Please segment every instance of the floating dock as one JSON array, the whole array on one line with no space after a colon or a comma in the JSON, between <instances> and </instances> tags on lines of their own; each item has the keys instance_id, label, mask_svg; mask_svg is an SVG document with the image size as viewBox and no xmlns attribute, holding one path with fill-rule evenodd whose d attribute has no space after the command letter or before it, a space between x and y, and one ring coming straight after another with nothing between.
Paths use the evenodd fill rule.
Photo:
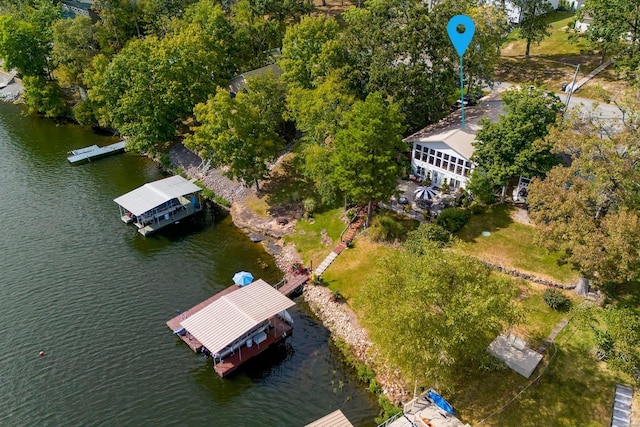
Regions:
<instances>
[{"instance_id":1,"label":"floating dock","mask_svg":"<svg viewBox=\"0 0 640 427\"><path fill-rule=\"evenodd\" d=\"M107 146L101 147L95 145L70 151L72 155L68 157L68 161L73 164L81 163L86 161L89 162L95 159L106 156L119 153L124 152L125 148L125 141L121 141Z\"/></svg>"},{"instance_id":2,"label":"floating dock","mask_svg":"<svg viewBox=\"0 0 640 427\"><path fill-rule=\"evenodd\" d=\"M202 190L200 187L180 176L176 175L171 177L148 183L113 200L119 205L121 220L127 224L132 223L138 228L138 232L145 236L153 233L166 226L177 223L181 220L201 211L202 206L199 200L199 194Z\"/></svg>"},{"instance_id":3,"label":"floating dock","mask_svg":"<svg viewBox=\"0 0 640 427\"><path fill-rule=\"evenodd\" d=\"M271 346L285 339L292 334L292 320L286 310L296 304L262 279L258 279L250 284L243 286L233 285L166 322L167 326L194 351L212 357L214 369L221 377L225 377L240 367L245 362L261 353Z\"/></svg>"}]
</instances>

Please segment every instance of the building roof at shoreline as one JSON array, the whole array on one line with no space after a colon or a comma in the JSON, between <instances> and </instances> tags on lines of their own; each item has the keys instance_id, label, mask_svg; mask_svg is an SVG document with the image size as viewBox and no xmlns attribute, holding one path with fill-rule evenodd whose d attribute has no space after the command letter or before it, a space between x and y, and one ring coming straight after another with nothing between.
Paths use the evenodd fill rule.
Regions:
<instances>
[{"instance_id":1,"label":"building roof at shoreline","mask_svg":"<svg viewBox=\"0 0 640 427\"><path fill-rule=\"evenodd\" d=\"M200 187L180 176L176 175L171 177L148 183L117 198L113 201L135 215L140 215L172 199L189 194L201 191Z\"/></svg>"},{"instance_id":2,"label":"building roof at shoreline","mask_svg":"<svg viewBox=\"0 0 640 427\"><path fill-rule=\"evenodd\" d=\"M221 297L204 308L179 323L184 328L213 354L218 353L261 323L280 312L294 306L295 302L285 296L262 279L258 279L252 283Z\"/></svg>"},{"instance_id":3,"label":"building roof at shoreline","mask_svg":"<svg viewBox=\"0 0 640 427\"><path fill-rule=\"evenodd\" d=\"M305 425L305 427L354 427L342 412L341 410L337 410L309 424Z\"/></svg>"}]
</instances>

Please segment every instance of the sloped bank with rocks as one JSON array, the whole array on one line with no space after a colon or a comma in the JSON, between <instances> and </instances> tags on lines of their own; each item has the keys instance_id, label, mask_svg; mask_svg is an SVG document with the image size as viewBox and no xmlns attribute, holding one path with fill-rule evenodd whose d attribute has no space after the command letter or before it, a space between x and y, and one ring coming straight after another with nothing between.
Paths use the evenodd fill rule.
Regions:
<instances>
[{"instance_id":1,"label":"sloped bank with rocks","mask_svg":"<svg viewBox=\"0 0 640 427\"><path fill-rule=\"evenodd\" d=\"M253 241L262 243L267 251L274 257L277 267L286 275L293 264L302 260L293 245L285 244L283 237L294 232L296 220L294 216L264 218L256 214L244 203L251 191L241 184L224 176L220 170L209 170L203 174L199 167L201 161L199 157L181 144L177 144L169 151L169 158L173 165L182 169L187 176L198 179L216 194L231 203L230 213L235 226L245 231ZM376 356L366 330L359 325L356 315L347 304L333 299L331 290L323 286L308 284L303 291L303 298L314 314L330 332L334 339L338 339L347 344L356 360L376 370L376 380L387 399L396 405L410 399L409 392L398 371L376 362Z\"/></svg>"}]
</instances>

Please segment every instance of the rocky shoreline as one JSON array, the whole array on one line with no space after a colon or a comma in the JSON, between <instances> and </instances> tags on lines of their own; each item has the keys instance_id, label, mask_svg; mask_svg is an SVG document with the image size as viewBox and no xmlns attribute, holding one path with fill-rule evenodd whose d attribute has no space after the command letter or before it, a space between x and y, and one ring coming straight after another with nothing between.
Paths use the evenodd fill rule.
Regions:
<instances>
[{"instance_id":1,"label":"rocky shoreline","mask_svg":"<svg viewBox=\"0 0 640 427\"><path fill-rule=\"evenodd\" d=\"M203 172L200 167L202 159L179 143L173 146L169 153L169 159L174 166L181 169L187 176L198 179L216 194L231 203L230 212L234 225L249 234L252 240L263 244L268 252L274 257L277 267L286 275L293 264L302 260L293 245L286 245L283 240L283 236L293 233L295 226L295 218L287 217L286 222L279 218L264 218L257 215L243 203L252 192L243 185L224 176L221 170L213 169ZM331 291L327 287L310 284L304 287L302 296L314 314L330 332L333 338L341 340L348 345L355 359L368 366L377 368L376 380L385 396L393 403L398 404L408 400L409 392L401 380L398 371L390 369L381 369L374 352L366 330L359 325L356 315L346 303L333 300Z\"/></svg>"}]
</instances>

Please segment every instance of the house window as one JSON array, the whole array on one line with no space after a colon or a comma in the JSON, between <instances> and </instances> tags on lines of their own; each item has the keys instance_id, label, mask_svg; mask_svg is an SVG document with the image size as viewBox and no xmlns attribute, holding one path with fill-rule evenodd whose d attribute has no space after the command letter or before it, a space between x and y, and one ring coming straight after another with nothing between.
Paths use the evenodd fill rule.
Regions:
<instances>
[{"instance_id":1,"label":"house window","mask_svg":"<svg viewBox=\"0 0 640 427\"><path fill-rule=\"evenodd\" d=\"M435 165L436 167L440 167L441 165L441 160L440 158L436 158L436 162Z\"/></svg>"},{"instance_id":2,"label":"house window","mask_svg":"<svg viewBox=\"0 0 640 427\"><path fill-rule=\"evenodd\" d=\"M422 146L419 144L417 144L416 147L416 151L420 151L422 150Z\"/></svg>"},{"instance_id":3,"label":"house window","mask_svg":"<svg viewBox=\"0 0 640 427\"><path fill-rule=\"evenodd\" d=\"M434 164L434 158L431 154L429 157L428 163L432 165Z\"/></svg>"},{"instance_id":4,"label":"house window","mask_svg":"<svg viewBox=\"0 0 640 427\"><path fill-rule=\"evenodd\" d=\"M451 184L453 187L454 188L459 188L461 183L460 182L460 181L455 179L451 179Z\"/></svg>"},{"instance_id":5,"label":"house window","mask_svg":"<svg viewBox=\"0 0 640 427\"><path fill-rule=\"evenodd\" d=\"M417 175L424 179L425 175L425 168L418 166L417 169Z\"/></svg>"},{"instance_id":6,"label":"house window","mask_svg":"<svg viewBox=\"0 0 640 427\"><path fill-rule=\"evenodd\" d=\"M455 172L455 162L451 162L448 167L448 170L451 172Z\"/></svg>"},{"instance_id":7,"label":"house window","mask_svg":"<svg viewBox=\"0 0 640 427\"><path fill-rule=\"evenodd\" d=\"M463 167L459 165L458 165L456 170L456 174L458 175L462 175L463 173Z\"/></svg>"},{"instance_id":8,"label":"house window","mask_svg":"<svg viewBox=\"0 0 640 427\"><path fill-rule=\"evenodd\" d=\"M468 160L467 162L466 160L465 165L467 168L471 168L471 164Z\"/></svg>"},{"instance_id":9,"label":"house window","mask_svg":"<svg viewBox=\"0 0 640 427\"><path fill-rule=\"evenodd\" d=\"M464 164L464 160L460 158L458 158L457 161L458 165L462 165Z\"/></svg>"},{"instance_id":10,"label":"house window","mask_svg":"<svg viewBox=\"0 0 640 427\"><path fill-rule=\"evenodd\" d=\"M463 172L464 172L463 174L466 178L469 174L469 169L467 168L465 168Z\"/></svg>"},{"instance_id":11,"label":"house window","mask_svg":"<svg viewBox=\"0 0 640 427\"><path fill-rule=\"evenodd\" d=\"M414 152L414 158L418 160L420 160L420 150L419 152L417 148Z\"/></svg>"},{"instance_id":12,"label":"house window","mask_svg":"<svg viewBox=\"0 0 640 427\"><path fill-rule=\"evenodd\" d=\"M431 155L435 155L435 150L433 149L429 149L429 154Z\"/></svg>"},{"instance_id":13,"label":"house window","mask_svg":"<svg viewBox=\"0 0 640 427\"><path fill-rule=\"evenodd\" d=\"M442 162L442 166L440 166L444 169L447 169L448 162L444 160Z\"/></svg>"},{"instance_id":14,"label":"house window","mask_svg":"<svg viewBox=\"0 0 640 427\"><path fill-rule=\"evenodd\" d=\"M442 155L443 153L439 151L436 152L436 157L441 158L442 158Z\"/></svg>"},{"instance_id":15,"label":"house window","mask_svg":"<svg viewBox=\"0 0 640 427\"><path fill-rule=\"evenodd\" d=\"M427 160L427 154L428 153L424 152L422 154L422 161L426 162Z\"/></svg>"},{"instance_id":16,"label":"house window","mask_svg":"<svg viewBox=\"0 0 640 427\"><path fill-rule=\"evenodd\" d=\"M444 160L449 160L449 156L448 154L444 154L443 156Z\"/></svg>"}]
</instances>

